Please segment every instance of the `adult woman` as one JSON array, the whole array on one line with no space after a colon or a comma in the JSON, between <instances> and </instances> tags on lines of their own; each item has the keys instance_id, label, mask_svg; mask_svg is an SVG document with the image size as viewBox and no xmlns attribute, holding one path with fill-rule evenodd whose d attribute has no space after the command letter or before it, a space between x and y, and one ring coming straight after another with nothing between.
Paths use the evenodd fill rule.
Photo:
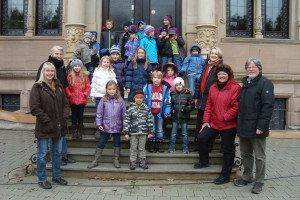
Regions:
<instances>
[{"instance_id":1,"label":"adult woman","mask_svg":"<svg viewBox=\"0 0 300 200\"><path fill-rule=\"evenodd\" d=\"M52 181L64 185L69 184L65 180L61 178L60 173L62 144L63 140L63 136L65 136L65 131L67 127L67 120L69 113L68 102L63 85L59 81L56 76L56 70L54 65L49 62L44 62L39 80L33 85L30 95L30 108L31 112L36 118L35 136L37 139L37 163L38 185L44 189L48 189L52 188L51 183L47 181L46 172L46 158L48 141L52 142ZM51 138L51 140L47 139Z\"/></svg>"},{"instance_id":2,"label":"adult woman","mask_svg":"<svg viewBox=\"0 0 300 200\"><path fill-rule=\"evenodd\" d=\"M168 32L171 30L175 30L176 31L176 35L179 36L179 33L176 27L172 25L172 16L168 15L164 16L163 20L163 24L165 24L159 27L156 34L156 38L158 38L161 32L162 27L163 28L165 28L169 31Z\"/></svg>"},{"instance_id":3,"label":"adult woman","mask_svg":"<svg viewBox=\"0 0 300 200\"><path fill-rule=\"evenodd\" d=\"M222 170L220 176L216 179L214 181L215 184L223 184L229 182L229 180L233 164L235 151L234 145L234 141L236 133L237 123L238 101L238 96L240 92L241 88L239 84L233 80L233 72L230 66L225 64L217 65L214 71L214 75L217 80L209 89L209 94L204 113L203 120L202 130L197 137L198 143L200 162L194 165L195 168L201 168L209 166L209 156L208 143L210 139L215 137L221 133L222 143L223 161L223 165Z\"/></svg>"}]
</instances>

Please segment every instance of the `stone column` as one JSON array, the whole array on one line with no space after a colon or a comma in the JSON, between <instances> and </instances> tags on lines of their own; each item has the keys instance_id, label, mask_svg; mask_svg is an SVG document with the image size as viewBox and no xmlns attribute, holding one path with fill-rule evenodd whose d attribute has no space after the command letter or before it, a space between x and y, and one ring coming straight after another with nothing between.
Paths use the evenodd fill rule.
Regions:
<instances>
[{"instance_id":1,"label":"stone column","mask_svg":"<svg viewBox=\"0 0 300 200\"><path fill-rule=\"evenodd\" d=\"M34 0L28 0L28 7L27 24L27 33L26 31L25 36L34 36L35 23L34 4Z\"/></svg>"},{"instance_id":2,"label":"stone column","mask_svg":"<svg viewBox=\"0 0 300 200\"><path fill-rule=\"evenodd\" d=\"M217 26L215 24L215 0L198 0L198 24L195 28L197 29L197 36L196 43L201 47L202 51L202 55L204 55L208 53L212 47L216 44L217 40L216 35Z\"/></svg>"},{"instance_id":3,"label":"stone column","mask_svg":"<svg viewBox=\"0 0 300 200\"><path fill-rule=\"evenodd\" d=\"M67 49L64 51L66 52L65 57L66 59L71 57L73 53L76 49L79 44L82 43L82 39L84 32L84 28L86 27L85 22L85 5L86 1L84 0L68 0L67 11L67 15L66 34L65 41Z\"/></svg>"},{"instance_id":4,"label":"stone column","mask_svg":"<svg viewBox=\"0 0 300 200\"><path fill-rule=\"evenodd\" d=\"M262 39L263 38L262 31L262 25L261 8L261 0L255 0L254 5L255 10L254 25L254 37L258 39Z\"/></svg>"},{"instance_id":5,"label":"stone column","mask_svg":"<svg viewBox=\"0 0 300 200\"><path fill-rule=\"evenodd\" d=\"M297 12L297 22L298 36L298 40L300 40L300 1L297 1L297 10L296 8Z\"/></svg>"}]
</instances>

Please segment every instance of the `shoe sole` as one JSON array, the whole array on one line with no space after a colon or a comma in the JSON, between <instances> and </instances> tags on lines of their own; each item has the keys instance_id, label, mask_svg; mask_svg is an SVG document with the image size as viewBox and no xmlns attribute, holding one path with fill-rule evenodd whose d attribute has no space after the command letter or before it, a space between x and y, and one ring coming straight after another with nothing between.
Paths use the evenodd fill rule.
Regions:
<instances>
[{"instance_id":1,"label":"shoe sole","mask_svg":"<svg viewBox=\"0 0 300 200\"><path fill-rule=\"evenodd\" d=\"M222 182L214 182L214 184L219 185L225 184L230 182L230 180L226 181L225 181L221 183Z\"/></svg>"}]
</instances>

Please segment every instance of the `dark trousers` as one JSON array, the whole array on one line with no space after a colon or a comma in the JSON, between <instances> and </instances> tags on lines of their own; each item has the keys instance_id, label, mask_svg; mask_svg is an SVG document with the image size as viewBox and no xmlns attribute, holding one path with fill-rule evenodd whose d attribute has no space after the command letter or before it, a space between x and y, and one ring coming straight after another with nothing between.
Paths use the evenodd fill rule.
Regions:
<instances>
[{"instance_id":1,"label":"dark trousers","mask_svg":"<svg viewBox=\"0 0 300 200\"><path fill-rule=\"evenodd\" d=\"M83 125L83 117L84 109L85 105L83 104L79 104L81 105L71 105L70 108L71 106L72 116L72 125Z\"/></svg>"},{"instance_id":2,"label":"dark trousers","mask_svg":"<svg viewBox=\"0 0 300 200\"><path fill-rule=\"evenodd\" d=\"M198 109L197 115L196 128L195 136L196 138L202 126L203 117L204 113L205 110Z\"/></svg>"},{"instance_id":3,"label":"dark trousers","mask_svg":"<svg viewBox=\"0 0 300 200\"><path fill-rule=\"evenodd\" d=\"M118 133L111 133L101 132L101 135L98 143L97 148L104 149L105 146L111 134L112 134L113 137L114 147L120 147L120 135L122 134Z\"/></svg>"},{"instance_id":4,"label":"dark trousers","mask_svg":"<svg viewBox=\"0 0 300 200\"><path fill-rule=\"evenodd\" d=\"M223 165L222 170L220 175L229 178L233 166L235 153L235 147L234 143L236 132L236 128L229 129L223 130L217 130L212 128L208 128L207 125L198 136L198 145L200 162L204 164L208 164L209 162L209 149L208 144L211 139L216 137L219 134L221 134L222 143L223 161Z\"/></svg>"}]
</instances>

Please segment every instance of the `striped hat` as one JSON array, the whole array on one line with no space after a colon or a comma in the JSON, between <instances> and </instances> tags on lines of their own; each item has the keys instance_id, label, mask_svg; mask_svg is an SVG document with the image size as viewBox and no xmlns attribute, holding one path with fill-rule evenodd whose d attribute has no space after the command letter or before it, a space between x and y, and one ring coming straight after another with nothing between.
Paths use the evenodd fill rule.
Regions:
<instances>
[{"instance_id":1,"label":"striped hat","mask_svg":"<svg viewBox=\"0 0 300 200\"><path fill-rule=\"evenodd\" d=\"M119 45L113 45L110 50L110 54L115 53L120 54L120 50L118 46Z\"/></svg>"},{"instance_id":2,"label":"striped hat","mask_svg":"<svg viewBox=\"0 0 300 200\"><path fill-rule=\"evenodd\" d=\"M137 27L134 25L130 25L128 29L128 31L132 33L136 33L137 31Z\"/></svg>"},{"instance_id":3,"label":"striped hat","mask_svg":"<svg viewBox=\"0 0 300 200\"><path fill-rule=\"evenodd\" d=\"M92 34L90 32L86 32L85 34L84 32L83 39L88 38L92 39Z\"/></svg>"},{"instance_id":4,"label":"striped hat","mask_svg":"<svg viewBox=\"0 0 300 200\"><path fill-rule=\"evenodd\" d=\"M147 35L153 31L155 31L155 28L154 27L150 25L146 25L144 29L146 35Z\"/></svg>"}]
</instances>

